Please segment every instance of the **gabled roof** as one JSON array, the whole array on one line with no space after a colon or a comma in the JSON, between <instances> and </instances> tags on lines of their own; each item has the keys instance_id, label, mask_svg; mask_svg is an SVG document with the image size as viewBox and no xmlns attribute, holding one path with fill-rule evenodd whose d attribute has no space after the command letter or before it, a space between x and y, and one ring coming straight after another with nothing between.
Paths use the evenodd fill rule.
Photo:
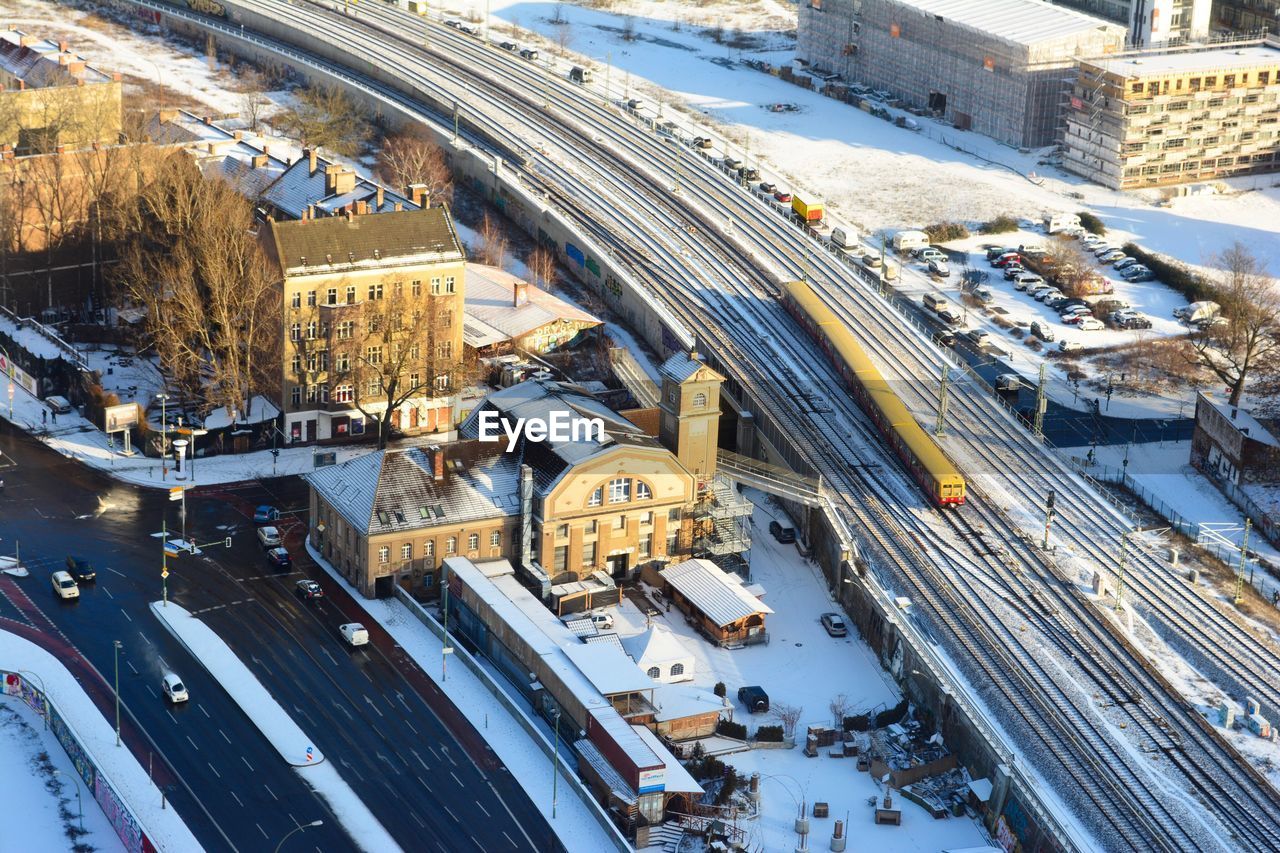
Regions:
<instances>
[{"instance_id":1,"label":"gabled roof","mask_svg":"<svg viewBox=\"0 0 1280 853\"><path fill-rule=\"evenodd\" d=\"M38 39L15 29L0 30L0 71L22 81L29 88L38 88L108 82L112 80L111 76L87 65L83 58L63 49L64 45L47 39Z\"/></svg>"},{"instance_id":2,"label":"gabled roof","mask_svg":"<svg viewBox=\"0 0 1280 853\"><path fill-rule=\"evenodd\" d=\"M660 375L678 384L684 383L701 370L706 372L709 378L714 377L723 380L723 377L707 366L700 356L696 353L690 353L678 352L669 357L659 369Z\"/></svg>"},{"instance_id":3,"label":"gabled roof","mask_svg":"<svg viewBox=\"0 0 1280 853\"><path fill-rule=\"evenodd\" d=\"M367 534L416 529L447 523L459 523L510 516L518 513L518 460L504 453L501 445L476 442L457 442L438 446L445 457L443 477L436 481L430 449L421 447L381 451L303 475L310 485L353 526Z\"/></svg>"},{"instance_id":4,"label":"gabled roof","mask_svg":"<svg viewBox=\"0 0 1280 853\"><path fill-rule=\"evenodd\" d=\"M340 216L286 222L274 221L269 223L278 261L286 274L291 276L329 274L353 270L391 270L402 266L465 260L465 255L446 207L433 208L347 217Z\"/></svg>"},{"instance_id":5,"label":"gabled roof","mask_svg":"<svg viewBox=\"0 0 1280 853\"><path fill-rule=\"evenodd\" d=\"M661 625L654 623L644 633L621 639L622 646L639 667L643 669L648 665L673 662L692 661L693 655L670 630Z\"/></svg>"},{"instance_id":6,"label":"gabled roof","mask_svg":"<svg viewBox=\"0 0 1280 853\"><path fill-rule=\"evenodd\" d=\"M746 590L741 579L736 575L723 571L708 559L691 559L665 568L660 571L661 576L716 625L723 627L753 614L768 614L774 612L771 608Z\"/></svg>"},{"instance_id":7,"label":"gabled roof","mask_svg":"<svg viewBox=\"0 0 1280 853\"><path fill-rule=\"evenodd\" d=\"M293 162L278 178L275 182L261 193L261 200L289 218L301 219L309 206L314 206L321 216L334 216L346 207L365 200L369 205L371 213L395 212L397 203L403 209L417 209L416 205L406 197L384 187L382 205L377 204L378 183L358 174L354 176L354 189L340 194L328 193L326 181L326 169L337 165L317 155L315 170L311 169L309 157L305 155Z\"/></svg>"},{"instance_id":8,"label":"gabled roof","mask_svg":"<svg viewBox=\"0 0 1280 853\"><path fill-rule=\"evenodd\" d=\"M476 319L482 326L475 326L478 331L495 330L507 339L524 336L554 321L562 319L600 325L600 320L577 306L499 269L471 264L466 269L465 310L468 322ZM518 283L524 286L524 300L517 306L515 296Z\"/></svg>"}]
</instances>

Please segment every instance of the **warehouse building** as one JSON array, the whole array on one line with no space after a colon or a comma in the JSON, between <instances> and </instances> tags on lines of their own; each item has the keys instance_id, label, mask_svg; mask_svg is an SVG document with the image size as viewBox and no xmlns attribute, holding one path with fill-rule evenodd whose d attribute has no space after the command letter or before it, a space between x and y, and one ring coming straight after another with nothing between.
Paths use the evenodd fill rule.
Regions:
<instances>
[{"instance_id":1,"label":"warehouse building","mask_svg":"<svg viewBox=\"0 0 1280 853\"><path fill-rule=\"evenodd\" d=\"M1083 62L1067 107L1063 157L1065 168L1098 183L1118 189L1149 187L1276 171L1280 166L1280 40L1270 36L1264 41L1241 42L1213 47L1191 47L1160 52L1143 51Z\"/></svg>"},{"instance_id":2,"label":"warehouse building","mask_svg":"<svg viewBox=\"0 0 1280 853\"><path fill-rule=\"evenodd\" d=\"M1079 12L1033 0L810 0L800 9L798 54L817 75L833 75L889 93L907 105L925 109L963 129L970 129L1015 146L1039 147L1053 143L1058 133L1061 103L1078 57L1104 55L1124 48L1126 28Z\"/></svg>"}]
</instances>

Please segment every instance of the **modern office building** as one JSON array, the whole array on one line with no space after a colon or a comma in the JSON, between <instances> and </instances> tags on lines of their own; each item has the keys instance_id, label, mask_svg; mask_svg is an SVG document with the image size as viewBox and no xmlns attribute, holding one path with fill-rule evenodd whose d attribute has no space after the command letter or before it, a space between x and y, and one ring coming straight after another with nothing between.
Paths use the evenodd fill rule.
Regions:
<instances>
[{"instance_id":1,"label":"modern office building","mask_svg":"<svg viewBox=\"0 0 1280 853\"><path fill-rule=\"evenodd\" d=\"M1209 34L1212 17L1213 0L1053 0L1056 4L1077 9L1122 24L1129 29L1128 44L1133 47L1141 47L1182 43L1203 39Z\"/></svg>"},{"instance_id":2,"label":"modern office building","mask_svg":"<svg viewBox=\"0 0 1280 853\"><path fill-rule=\"evenodd\" d=\"M1064 167L1095 182L1123 190L1275 171L1280 166L1280 42L1272 36L1264 40L1214 46L1138 52L1084 61L1067 106L1064 145Z\"/></svg>"}]
</instances>

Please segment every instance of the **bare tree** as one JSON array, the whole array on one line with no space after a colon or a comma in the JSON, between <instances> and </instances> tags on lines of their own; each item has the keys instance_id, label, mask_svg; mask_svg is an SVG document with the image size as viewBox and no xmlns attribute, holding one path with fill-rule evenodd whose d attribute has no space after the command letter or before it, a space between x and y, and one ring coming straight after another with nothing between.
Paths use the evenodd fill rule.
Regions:
<instances>
[{"instance_id":1,"label":"bare tree","mask_svg":"<svg viewBox=\"0 0 1280 853\"><path fill-rule=\"evenodd\" d=\"M206 62L210 71L216 71L218 62L217 57L217 47L215 38L212 33L207 33L205 45Z\"/></svg>"},{"instance_id":2,"label":"bare tree","mask_svg":"<svg viewBox=\"0 0 1280 853\"><path fill-rule=\"evenodd\" d=\"M637 38L636 25L634 16L627 14L624 18L622 35L622 39L627 42L634 42Z\"/></svg>"},{"instance_id":3,"label":"bare tree","mask_svg":"<svg viewBox=\"0 0 1280 853\"><path fill-rule=\"evenodd\" d=\"M572 44L574 36L571 25L567 20L561 20L554 23L554 40L561 55L567 55L570 47Z\"/></svg>"},{"instance_id":4,"label":"bare tree","mask_svg":"<svg viewBox=\"0 0 1280 853\"><path fill-rule=\"evenodd\" d=\"M1076 297L1098 292L1100 284L1100 279L1093 266L1093 259L1074 241L1069 238L1060 237L1052 242L1042 262L1046 271L1052 275L1057 285L1067 296Z\"/></svg>"},{"instance_id":5,"label":"bare tree","mask_svg":"<svg viewBox=\"0 0 1280 853\"><path fill-rule=\"evenodd\" d=\"M850 707L848 697L843 692L833 697L829 704L829 709L832 715L833 725L838 730L843 727L843 720L847 715Z\"/></svg>"},{"instance_id":6,"label":"bare tree","mask_svg":"<svg viewBox=\"0 0 1280 853\"><path fill-rule=\"evenodd\" d=\"M246 411L254 393L276 388L279 373L280 297L274 273L250 230L254 223L252 206L224 181L204 180L190 159L179 153L166 158L137 199L128 200L120 219L131 222L134 233L112 275L129 302L147 309L146 328L160 357L162 368L185 397L199 401L209 408L225 406L231 411Z\"/></svg>"},{"instance_id":7,"label":"bare tree","mask_svg":"<svg viewBox=\"0 0 1280 853\"><path fill-rule=\"evenodd\" d=\"M564 5L561 1L555 4L553 16L549 20L550 23L555 24L561 24L566 22L566 19L564 15Z\"/></svg>"},{"instance_id":8,"label":"bare tree","mask_svg":"<svg viewBox=\"0 0 1280 853\"><path fill-rule=\"evenodd\" d=\"M423 292L420 282L408 283L397 277L391 277L370 286L373 296L338 314L331 330L332 369L329 375L334 386L334 402L352 404L377 428L378 448L385 448L393 426L399 426L401 408L419 398L447 395L456 389L460 372L461 353L454 350L454 330L461 319L453 315L458 301L454 294ZM411 423L420 416L410 407Z\"/></svg>"},{"instance_id":9,"label":"bare tree","mask_svg":"<svg viewBox=\"0 0 1280 853\"><path fill-rule=\"evenodd\" d=\"M556 262L554 254L545 247L539 246L530 253L526 262L530 274L535 280L536 285L546 291L550 291L556 283Z\"/></svg>"},{"instance_id":10,"label":"bare tree","mask_svg":"<svg viewBox=\"0 0 1280 853\"><path fill-rule=\"evenodd\" d=\"M774 703L772 707L772 716L780 722L783 728L784 737L789 740L794 738L796 727L803 713L803 708L783 703Z\"/></svg>"},{"instance_id":11,"label":"bare tree","mask_svg":"<svg viewBox=\"0 0 1280 853\"><path fill-rule=\"evenodd\" d=\"M255 70L242 67L239 75L241 87L239 98L239 105L241 117L248 125L249 130L256 132L265 115L266 110L271 106L271 102L265 95L266 82L264 76Z\"/></svg>"},{"instance_id":12,"label":"bare tree","mask_svg":"<svg viewBox=\"0 0 1280 853\"><path fill-rule=\"evenodd\" d=\"M349 97L341 88L335 86L313 85L298 90L296 105L279 116L279 123L291 132L300 137L305 145L326 149L342 156L354 156L360 153L371 136L369 119L363 106Z\"/></svg>"},{"instance_id":13,"label":"bare tree","mask_svg":"<svg viewBox=\"0 0 1280 853\"><path fill-rule=\"evenodd\" d=\"M383 180L400 190L412 185L425 186L428 207L452 203L453 187L452 175L445 153L430 137L423 128L413 127L387 138L378 154L378 173Z\"/></svg>"},{"instance_id":14,"label":"bare tree","mask_svg":"<svg viewBox=\"0 0 1280 853\"><path fill-rule=\"evenodd\" d=\"M476 250L482 263L491 266L502 268L506 260L508 241L500 222L486 210L479 231L482 245Z\"/></svg>"},{"instance_id":15,"label":"bare tree","mask_svg":"<svg viewBox=\"0 0 1280 853\"><path fill-rule=\"evenodd\" d=\"M1216 292L1223 321L1206 324L1192 336L1194 358L1226 384L1229 391L1229 404L1238 407L1251 372L1258 369L1269 370L1272 362L1280 356L1280 284L1268 275L1264 264L1242 243L1236 242L1212 260L1212 265L1218 268Z\"/></svg>"}]
</instances>

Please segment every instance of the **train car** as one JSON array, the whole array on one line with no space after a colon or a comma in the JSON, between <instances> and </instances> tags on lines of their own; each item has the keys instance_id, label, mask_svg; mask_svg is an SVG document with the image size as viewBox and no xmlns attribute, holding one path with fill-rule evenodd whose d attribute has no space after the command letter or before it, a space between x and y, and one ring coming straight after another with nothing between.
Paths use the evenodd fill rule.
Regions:
<instances>
[{"instance_id":1,"label":"train car","mask_svg":"<svg viewBox=\"0 0 1280 853\"><path fill-rule=\"evenodd\" d=\"M944 507L964 504L966 491L965 480L934 441L920 426L889 385L848 328L805 282L794 281L782 284L785 305L789 312L820 344L844 379L861 407L872 419L911 475L935 504Z\"/></svg>"}]
</instances>

